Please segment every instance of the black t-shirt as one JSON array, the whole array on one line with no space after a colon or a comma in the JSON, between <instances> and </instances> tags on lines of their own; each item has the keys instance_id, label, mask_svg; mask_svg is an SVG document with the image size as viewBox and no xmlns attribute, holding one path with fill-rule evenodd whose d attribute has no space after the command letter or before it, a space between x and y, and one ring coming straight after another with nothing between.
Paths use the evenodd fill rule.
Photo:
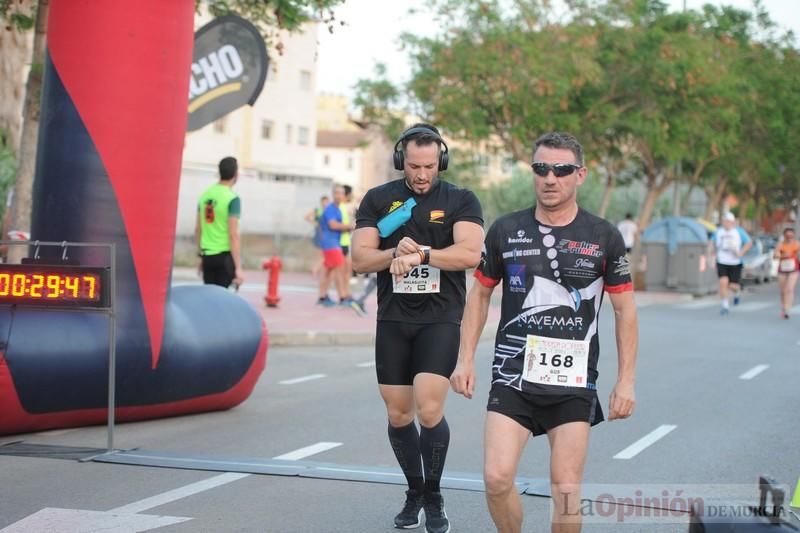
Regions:
<instances>
[{"instance_id":1,"label":"black t-shirt","mask_svg":"<svg viewBox=\"0 0 800 533\"><path fill-rule=\"evenodd\" d=\"M489 288L503 282L501 317L496 337L492 382L531 393L554 393L590 391L595 388L599 352L598 323L604 290L615 293L632 290L630 270L623 239L618 229L608 222L581 209L570 224L560 227L551 227L536 221L534 209L529 208L503 216L492 225L485 239L485 250L481 263L475 273L477 280ZM589 341L586 387L551 385L530 382L522 378L528 335L558 339Z\"/></svg>"},{"instance_id":2,"label":"black t-shirt","mask_svg":"<svg viewBox=\"0 0 800 533\"><path fill-rule=\"evenodd\" d=\"M456 222L465 221L483 225L482 210L477 197L470 191L439 180L426 195L416 195L407 186L404 179L398 179L376 187L366 193L357 211L356 228L377 227L377 222L412 196L418 204L413 208L411 219L386 238L381 238L379 248L383 250L396 247L402 238L408 236L420 245L426 245L434 249L442 249L453 245L453 227ZM466 283L464 271L441 271L440 293L410 294L394 293L392 276L388 269L378 273L378 320L411 322L416 323L461 323L465 303Z\"/></svg>"}]
</instances>

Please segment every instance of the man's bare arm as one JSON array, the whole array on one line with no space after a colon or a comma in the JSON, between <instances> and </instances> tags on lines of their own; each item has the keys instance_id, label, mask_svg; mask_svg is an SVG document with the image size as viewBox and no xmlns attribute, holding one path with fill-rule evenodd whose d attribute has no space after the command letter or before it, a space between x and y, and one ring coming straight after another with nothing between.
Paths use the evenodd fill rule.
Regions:
<instances>
[{"instance_id":1,"label":"man's bare arm","mask_svg":"<svg viewBox=\"0 0 800 533\"><path fill-rule=\"evenodd\" d=\"M356 272L363 273L369 273L382 271L388 269L393 259L394 249L382 250L379 249L380 239L377 228L371 227L364 227L355 230L352 235L351 251L352 255L353 268Z\"/></svg>"},{"instance_id":2,"label":"man's bare arm","mask_svg":"<svg viewBox=\"0 0 800 533\"><path fill-rule=\"evenodd\" d=\"M474 356L477 345L486 323L493 287L486 287L479 282L475 281L468 295L462 322L460 346L457 364L450 378L451 385L454 391L463 395L470 400L473 395L475 381L474 362Z\"/></svg>"},{"instance_id":3,"label":"man's bare arm","mask_svg":"<svg viewBox=\"0 0 800 533\"><path fill-rule=\"evenodd\" d=\"M610 397L609 412L609 420L630 417L635 407L635 373L638 345L638 320L633 291L626 291L619 293L608 293L615 313L615 328L618 357L618 378Z\"/></svg>"}]
</instances>

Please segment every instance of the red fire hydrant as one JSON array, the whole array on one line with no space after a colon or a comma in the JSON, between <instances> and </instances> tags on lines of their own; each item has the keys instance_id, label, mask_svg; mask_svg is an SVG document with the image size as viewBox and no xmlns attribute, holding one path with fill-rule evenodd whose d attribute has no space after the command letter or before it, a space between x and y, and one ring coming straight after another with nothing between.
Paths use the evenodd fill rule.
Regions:
<instances>
[{"instance_id":1,"label":"red fire hydrant","mask_svg":"<svg viewBox=\"0 0 800 533\"><path fill-rule=\"evenodd\" d=\"M264 298L265 302L268 307L277 307L280 300L279 293L279 280L281 265L281 259L277 256L273 256L273 257L263 262L262 267L263 269L268 271L267 292L266 296Z\"/></svg>"}]
</instances>

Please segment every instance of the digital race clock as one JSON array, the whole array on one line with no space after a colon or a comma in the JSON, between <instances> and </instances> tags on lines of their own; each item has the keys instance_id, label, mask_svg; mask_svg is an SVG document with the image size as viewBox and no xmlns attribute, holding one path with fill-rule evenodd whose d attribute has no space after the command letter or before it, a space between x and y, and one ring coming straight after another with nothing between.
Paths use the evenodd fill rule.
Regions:
<instances>
[{"instance_id":1,"label":"digital race clock","mask_svg":"<svg viewBox=\"0 0 800 533\"><path fill-rule=\"evenodd\" d=\"M17 264L0 264L0 304L8 304L31 305L51 307L85 307L100 308L109 307L108 288L108 269L104 267L87 267L67 265Z\"/></svg>"}]
</instances>

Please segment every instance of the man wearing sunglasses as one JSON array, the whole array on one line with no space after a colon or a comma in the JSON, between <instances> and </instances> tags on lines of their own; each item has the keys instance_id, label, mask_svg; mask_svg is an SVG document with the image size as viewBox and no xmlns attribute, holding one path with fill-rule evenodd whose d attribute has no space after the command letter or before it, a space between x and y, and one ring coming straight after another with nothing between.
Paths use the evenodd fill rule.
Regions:
<instances>
[{"instance_id":1,"label":"man wearing sunglasses","mask_svg":"<svg viewBox=\"0 0 800 533\"><path fill-rule=\"evenodd\" d=\"M618 379L610 394L609 420L629 418L635 407L634 379L638 334L630 271L622 235L612 224L581 209L576 202L577 188L586 178L582 147L572 135L552 132L535 140L533 158L535 206L500 217L487 232L482 259L465 307L458 364L450 379L453 390L471 399L475 386L474 353L484 325L494 287L503 283L501 318L497 331L485 433L484 477L488 507L499 533L519 533L522 529L522 505L514 483L522 452L530 436L546 434L551 448L550 462L551 490L553 497L552 532L579 532L581 527L580 491L591 426L604 420L596 389L599 350L598 317L603 296L607 292L615 312L618 361Z\"/></svg>"}]
</instances>

